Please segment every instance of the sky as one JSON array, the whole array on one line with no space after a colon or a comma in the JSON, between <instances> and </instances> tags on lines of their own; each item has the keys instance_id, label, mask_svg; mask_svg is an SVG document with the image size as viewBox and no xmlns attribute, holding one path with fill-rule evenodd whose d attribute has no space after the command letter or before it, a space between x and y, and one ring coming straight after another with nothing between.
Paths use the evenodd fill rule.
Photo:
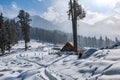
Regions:
<instances>
[{"instance_id":1,"label":"sky","mask_svg":"<svg viewBox=\"0 0 120 80\"><path fill-rule=\"evenodd\" d=\"M79 4L81 4L83 8L86 12L86 17L78 22L78 28L81 22L86 24L90 26L86 27L86 26L84 27L82 26L78 32L80 32L79 34L87 35L98 36L102 35L111 37L112 38L120 36L120 28L118 28L119 24L120 10L120 0L78 0ZM69 0L0 0L0 12L3 12L4 16L11 18L13 18L17 16L20 9L26 10L26 11L30 13L30 15L38 15L49 21L54 23L55 24L61 24L66 22L66 24L61 26L68 26L67 24L69 23L70 25L70 21L68 21L68 17L66 12L68 11L68 4ZM65 30L62 31L65 31L67 27L65 28L61 27ZM72 29L68 30L69 31ZM102 28L101 26L102 24ZM91 30L92 28L92 32Z\"/></svg>"}]
</instances>

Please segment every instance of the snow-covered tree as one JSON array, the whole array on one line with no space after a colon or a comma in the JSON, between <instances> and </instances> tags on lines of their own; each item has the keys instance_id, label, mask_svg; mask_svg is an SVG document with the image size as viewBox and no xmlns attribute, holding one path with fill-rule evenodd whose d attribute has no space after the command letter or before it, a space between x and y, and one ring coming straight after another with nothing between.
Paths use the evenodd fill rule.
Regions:
<instances>
[{"instance_id":1,"label":"snow-covered tree","mask_svg":"<svg viewBox=\"0 0 120 80\"><path fill-rule=\"evenodd\" d=\"M103 48L103 40L102 36L100 36L98 44L99 46L99 48Z\"/></svg>"},{"instance_id":2,"label":"snow-covered tree","mask_svg":"<svg viewBox=\"0 0 120 80\"><path fill-rule=\"evenodd\" d=\"M25 50L29 49L28 48L28 45L27 44L30 40L29 33L30 35L30 21L31 21L29 13L25 12L24 10L20 10L19 14L18 15L19 20L20 18L19 23L20 21L21 25L23 36L25 43Z\"/></svg>"},{"instance_id":3,"label":"snow-covered tree","mask_svg":"<svg viewBox=\"0 0 120 80\"><path fill-rule=\"evenodd\" d=\"M68 13L69 19L73 20L72 21L73 35L73 41L74 47L74 51L77 52L77 46L78 48L77 39L77 20L79 19L83 19L85 16L85 12L82 8L81 5L79 5L77 0L70 0L69 5L69 9Z\"/></svg>"},{"instance_id":4,"label":"snow-covered tree","mask_svg":"<svg viewBox=\"0 0 120 80\"><path fill-rule=\"evenodd\" d=\"M119 42L118 38L116 36L115 41L116 43Z\"/></svg>"},{"instance_id":5,"label":"snow-covered tree","mask_svg":"<svg viewBox=\"0 0 120 80\"><path fill-rule=\"evenodd\" d=\"M0 48L3 55L5 51L6 41L7 43L6 34L6 30L4 24L3 16L1 12L0 17Z\"/></svg>"}]
</instances>

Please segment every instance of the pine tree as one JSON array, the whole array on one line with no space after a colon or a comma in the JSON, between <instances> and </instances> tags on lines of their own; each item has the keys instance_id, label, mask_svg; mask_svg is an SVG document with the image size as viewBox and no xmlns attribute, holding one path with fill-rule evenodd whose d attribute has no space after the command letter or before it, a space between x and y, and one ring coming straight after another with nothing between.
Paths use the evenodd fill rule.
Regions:
<instances>
[{"instance_id":1,"label":"pine tree","mask_svg":"<svg viewBox=\"0 0 120 80\"><path fill-rule=\"evenodd\" d=\"M18 22L16 22L16 26L17 36L17 41L21 40L22 38L22 31L20 25L20 23Z\"/></svg>"},{"instance_id":2,"label":"pine tree","mask_svg":"<svg viewBox=\"0 0 120 80\"><path fill-rule=\"evenodd\" d=\"M20 18L19 22L21 23L22 32L24 41L25 41L25 52L28 48L28 45L27 44L30 40L30 36L29 38L30 32L30 24L29 26L30 23L29 22L31 21L29 13L25 12L24 10L20 10L19 14L18 15L19 20Z\"/></svg>"},{"instance_id":3,"label":"pine tree","mask_svg":"<svg viewBox=\"0 0 120 80\"><path fill-rule=\"evenodd\" d=\"M93 38L93 47L96 48L97 48L97 41L95 35Z\"/></svg>"},{"instance_id":4,"label":"pine tree","mask_svg":"<svg viewBox=\"0 0 120 80\"><path fill-rule=\"evenodd\" d=\"M119 42L119 41L117 37L115 39L116 44L117 43Z\"/></svg>"},{"instance_id":5,"label":"pine tree","mask_svg":"<svg viewBox=\"0 0 120 80\"><path fill-rule=\"evenodd\" d=\"M99 48L103 48L103 40L102 36L100 36L99 41Z\"/></svg>"},{"instance_id":6,"label":"pine tree","mask_svg":"<svg viewBox=\"0 0 120 80\"><path fill-rule=\"evenodd\" d=\"M85 16L85 12L82 8L81 5L79 5L77 0L70 0L69 5L69 9L68 13L69 19L73 20L72 21L73 35L74 51L77 52L77 46L78 48L77 41L77 19L83 19Z\"/></svg>"},{"instance_id":7,"label":"pine tree","mask_svg":"<svg viewBox=\"0 0 120 80\"><path fill-rule=\"evenodd\" d=\"M6 31L4 30L6 30L4 26L4 22L2 13L1 12L0 19L0 48L3 55L5 51L5 46L7 41L6 40Z\"/></svg>"},{"instance_id":8,"label":"pine tree","mask_svg":"<svg viewBox=\"0 0 120 80\"><path fill-rule=\"evenodd\" d=\"M105 40L106 47L107 49L110 45L110 41L109 38L108 39L106 35Z\"/></svg>"},{"instance_id":9,"label":"pine tree","mask_svg":"<svg viewBox=\"0 0 120 80\"><path fill-rule=\"evenodd\" d=\"M18 43L17 33L17 29L16 26L17 28L15 20L13 19L9 22L11 22L11 26L12 38L12 45L16 44L17 43Z\"/></svg>"},{"instance_id":10,"label":"pine tree","mask_svg":"<svg viewBox=\"0 0 120 80\"><path fill-rule=\"evenodd\" d=\"M10 21L8 20L6 20L4 24L6 28L6 36L7 40L6 45L7 50L10 52L11 46L11 42L12 38L11 40L12 37L10 25Z\"/></svg>"}]
</instances>

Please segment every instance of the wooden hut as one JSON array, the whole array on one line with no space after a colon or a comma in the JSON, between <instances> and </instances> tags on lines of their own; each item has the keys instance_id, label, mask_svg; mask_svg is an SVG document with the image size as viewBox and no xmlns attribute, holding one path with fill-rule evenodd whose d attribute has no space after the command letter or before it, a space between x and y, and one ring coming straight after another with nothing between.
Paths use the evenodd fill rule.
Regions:
<instances>
[{"instance_id":1,"label":"wooden hut","mask_svg":"<svg viewBox=\"0 0 120 80\"><path fill-rule=\"evenodd\" d=\"M64 47L60 50L63 51L74 51L74 47L72 43L68 42L64 45L66 46L62 46Z\"/></svg>"}]
</instances>

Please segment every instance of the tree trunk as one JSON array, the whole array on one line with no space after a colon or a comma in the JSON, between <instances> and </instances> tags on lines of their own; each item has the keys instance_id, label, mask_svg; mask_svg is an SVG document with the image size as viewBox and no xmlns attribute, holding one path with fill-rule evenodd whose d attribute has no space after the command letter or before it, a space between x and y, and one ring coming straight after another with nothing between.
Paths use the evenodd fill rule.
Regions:
<instances>
[{"instance_id":1,"label":"tree trunk","mask_svg":"<svg viewBox=\"0 0 120 80\"><path fill-rule=\"evenodd\" d=\"M77 21L76 8L76 1L74 0L73 5L73 10L74 8L73 12L73 16L74 15L72 20L73 26L73 37L74 47L74 51L77 52Z\"/></svg>"},{"instance_id":2,"label":"tree trunk","mask_svg":"<svg viewBox=\"0 0 120 80\"><path fill-rule=\"evenodd\" d=\"M25 43L25 51L27 51L28 47L27 43Z\"/></svg>"}]
</instances>

